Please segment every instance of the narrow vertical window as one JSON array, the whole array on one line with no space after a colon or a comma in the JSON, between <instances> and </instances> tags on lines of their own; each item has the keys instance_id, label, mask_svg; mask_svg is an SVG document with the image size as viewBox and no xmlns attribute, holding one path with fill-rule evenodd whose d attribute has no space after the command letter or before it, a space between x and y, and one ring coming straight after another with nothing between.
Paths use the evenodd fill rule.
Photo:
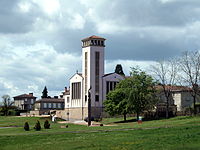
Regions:
<instances>
[{"instance_id":1,"label":"narrow vertical window","mask_svg":"<svg viewBox=\"0 0 200 150\"><path fill-rule=\"evenodd\" d=\"M88 64L88 55L86 51L85 54L85 93L87 93L87 72L88 68L87 70ZM93 43L93 40L92 41Z\"/></svg>"},{"instance_id":2,"label":"narrow vertical window","mask_svg":"<svg viewBox=\"0 0 200 150\"><path fill-rule=\"evenodd\" d=\"M100 61L99 63L100 55L100 53L99 52L95 52L95 92L98 93L99 93L99 76L100 78L99 73L99 68L100 70L99 65Z\"/></svg>"}]
</instances>

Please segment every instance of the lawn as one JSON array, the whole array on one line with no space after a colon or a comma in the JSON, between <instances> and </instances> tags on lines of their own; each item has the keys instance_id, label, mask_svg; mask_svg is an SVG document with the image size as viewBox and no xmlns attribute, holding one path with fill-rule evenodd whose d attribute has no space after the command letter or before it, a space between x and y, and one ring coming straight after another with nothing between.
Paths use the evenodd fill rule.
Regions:
<instances>
[{"instance_id":1,"label":"lawn","mask_svg":"<svg viewBox=\"0 0 200 150\"><path fill-rule=\"evenodd\" d=\"M102 121L105 124L112 125L114 126L93 127L89 127L81 125L77 125L69 124L69 128L60 128L61 124L55 123L51 123L51 129L48 130L42 129L42 131L35 131L32 129L36 121L37 120L41 121L41 126L47 118L27 117L0 117L0 126L21 126L16 128L10 128L0 129L0 150L17 150L21 149L32 150L47 150L62 149L60 150L69 149L117 149L123 150L130 149L154 149L163 150L161 149L178 150L180 149L185 150L196 150L200 149L200 117L179 117L168 119L157 120L151 121L145 121L141 124L137 124L136 122L129 122L123 123L121 118L109 118ZM28 121L31 127L31 131L24 131L22 127L25 121Z\"/></svg>"}]
</instances>

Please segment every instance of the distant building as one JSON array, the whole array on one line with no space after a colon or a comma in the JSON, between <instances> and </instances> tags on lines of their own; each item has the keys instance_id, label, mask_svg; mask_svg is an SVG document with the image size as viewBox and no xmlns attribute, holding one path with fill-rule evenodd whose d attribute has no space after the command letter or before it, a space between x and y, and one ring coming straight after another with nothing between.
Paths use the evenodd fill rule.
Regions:
<instances>
[{"instance_id":1,"label":"distant building","mask_svg":"<svg viewBox=\"0 0 200 150\"><path fill-rule=\"evenodd\" d=\"M171 106L175 105L177 107L177 111L184 111L185 109L190 107L193 108L193 98L190 92L191 92L191 88L184 86L169 86L166 88L168 88L172 91L172 95L170 97L169 105ZM160 103L164 104L162 105L166 104L166 96L165 98L163 91L162 93L162 88L161 86L157 86L157 89L161 89L161 90L158 96L160 100ZM196 101L198 103L200 102L200 98L198 95Z\"/></svg>"},{"instance_id":2,"label":"distant building","mask_svg":"<svg viewBox=\"0 0 200 150\"><path fill-rule=\"evenodd\" d=\"M14 99L14 106L18 107L18 109L26 111L29 111L33 109L33 106L36 100L36 98L37 97L33 96L33 93L28 93L30 94L24 94L17 96L13 97Z\"/></svg>"},{"instance_id":3,"label":"distant building","mask_svg":"<svg viewBox=\"0 0 200 150\"><path fill-rule=\"evenodd\" d=\"M31 111L31 114L39 115L44 114L49 114L50 112L50 110L63 110L64 108L64 99L60 98L59 98L55 96L54 98L44 98L36 101L34 107L34 111Z\"/></svg>"}]
</instances>

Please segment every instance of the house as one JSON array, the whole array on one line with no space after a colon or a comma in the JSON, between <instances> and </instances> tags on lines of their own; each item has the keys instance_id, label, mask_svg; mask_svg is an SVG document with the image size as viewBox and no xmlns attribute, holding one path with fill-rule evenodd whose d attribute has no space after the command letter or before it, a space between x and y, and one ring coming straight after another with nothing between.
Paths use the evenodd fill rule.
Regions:
<instances>
[{"instance_id":1,"label":"house","mask_svg":"<svg viewBox=\"0 0 200 150\"><path fill-rule=\"evenodd\" d=\"M36 97L32 95L34 94L32 93L28 93L30 94L24 94L17 96L13 97L14 99L14 106L18 107L18 109L25 111L29 111L33 109L33 106L36 100Z\"/></svg>"},{"instance_id":2,"label":"house","mask_svg":"<svg viewBox=\"0 0 200 150\"><path fill-rule=\"evenodd\" d=\"M34 115L49 114L51 110L63 110L64 108L64 99L60 98L59 98L56 96L53 97L55 98L48 97L50 98L43 98L36 101L34 105L34 110L30 112L31 115L36 114Z\"/></svg>"},{"instance_id":3,"label":"house","mask_svg":"<svg viewBox=\"0 0 200 150\"><path fill-rule=\"evenodd\" d=\"M177 107L177 111L184 111L186 108L193 107L193 98L191 94L191 91L192 89L188 87L184 86L168 86L170 85L166 86L167 89L171 89L170 90L172 94L170 97L169 105L171 106L175 105ZM157 89L160 89L161 91L159 95L158 96L160 100L160 103L166 103L166 97L165 97L161 86L157 86ZM200 98L198 95L197 99L197 103L200 102Z\"/></svg>"}]
</instances>

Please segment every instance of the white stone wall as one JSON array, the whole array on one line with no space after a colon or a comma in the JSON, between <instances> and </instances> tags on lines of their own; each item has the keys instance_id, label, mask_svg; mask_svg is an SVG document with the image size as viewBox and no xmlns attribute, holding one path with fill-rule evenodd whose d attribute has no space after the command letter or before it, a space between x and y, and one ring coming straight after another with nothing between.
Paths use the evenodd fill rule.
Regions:
<instances>
[{"instance_id":1,"label":"white stone wall","mask_svg":"<svg viewBox=\"0 0 200 150\"><path fill-rule=\"evenodd\" d=\"M86 91L88 91L91 85L92 88L91 91L91 101L92 99L91 105L94 107L102 107L102 104L100 103L101 102L103 98L103 94L101 89L103 88L102 85L102 78L104 74L104 47L98 46L90 46L88 47L84 47L82 51L83 60L82 61L82 69L84 79L85 77L85 52L87 52L87 56L88 60L87 61L88 65L87 70L87 89ZM100 53L99 68L99 94L98 92L99 98L99 102L96 102L95 101L95 67L95 52L99 52ZM89 95L88 94L87 92L85 94L85 89L84 90L84 98L85 100L85 95ZM84 101L84 106L87 106L87 101L86 104L84 99ZM85 82L83 87L85 88L85 87Z\"/></svg>"}]
</instances>

